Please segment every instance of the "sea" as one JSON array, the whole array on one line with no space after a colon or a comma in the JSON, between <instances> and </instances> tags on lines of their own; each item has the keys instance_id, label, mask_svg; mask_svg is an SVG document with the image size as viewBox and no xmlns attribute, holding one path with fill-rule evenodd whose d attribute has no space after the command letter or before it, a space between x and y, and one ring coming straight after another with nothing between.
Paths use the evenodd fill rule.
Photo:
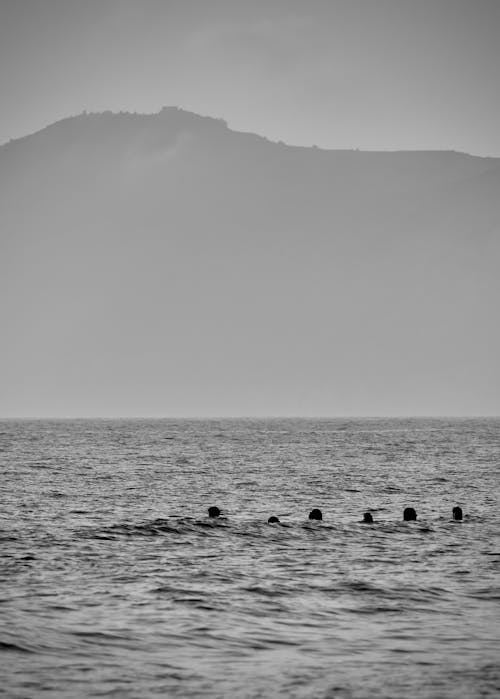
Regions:
<instances>
[{"instance_id":1,"label":"sea","mask_svg":"<svg viewBox=\"0 0 500 699\"><path fill-rule=\"evenodd\" d=\"M18 699L100 697L143 699L154 697L371 699L500 697L500 419L395 419L146 419L2 420L0 428L0 696ZM417 521L403 522L403 508L410 506L417 510ZM322 509L322 522L307 519L312 508ZM221 518L208 518L207 507L219 506ZM452 507L463 508L463 521L453 521ZM372 512L373 524L362 523L363 512ZM280 523L268 524L270 515L278 516Z\"/></svg>"}]
</instances>

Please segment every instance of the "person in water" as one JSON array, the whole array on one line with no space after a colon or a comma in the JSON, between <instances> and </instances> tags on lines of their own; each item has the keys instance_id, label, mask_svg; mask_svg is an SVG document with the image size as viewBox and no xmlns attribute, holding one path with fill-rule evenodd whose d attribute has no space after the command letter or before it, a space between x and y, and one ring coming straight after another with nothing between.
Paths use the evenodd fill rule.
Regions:
<instances>
[{"instance_id":1,"label":"person in water","mask_svg":"<svg viewBox=\"0 0 500 699\"><path fill-rule=\"evenodd\" d=\"M211 518L215 518L219 517L221 513L220 509L216 506L212 506L208 508L208 516Z\"/></svg>"},{"instance_id":2,"label":"person in water","mask_svg":"<svg viewBox=\"0 0 500 699\"><path fill-rule=\"evenodd\" d=\"M314 508L309 514L308 518L311 520L322 520L322 513L320 509L316 508Z\"/></svg>"},{"instance_id":3,"label":"person in water","mask_svg":"<svg viewBox=\"0 0 500 699\"><path fill-rule=\"evenodd\" d=\"M365 512L363 516L363 523L373 523L373 517L371 513L369 512Z\"/></svg>"},{"instance_id":4,"label":"person in water","mask_svg":"<svg viewBox=\"0 0 500 699\"><path fill-rule=\"evenodd\" d=\"M280 521L278 517L274 516L270 516L268 520L268 523L280 523Z\"/></svg>"},{"instance_id":5,"label":"person in water","mask_svg":"<svg viewBox=\"0 0 500 699\"><path fill-rule=\"evenodd\" d=\"M452 511L453 519L457 521L461 521L463 518L463 513L461 507L457 506L455 506Z\"/></svg>"},{"instance_id":6,"label":"person in water","mask_svg":"<svg viewBox=\"0 0 500 699\"><path fill-rule=\"evenodd\" d=\"M408 507L404 509L403 517L404 521L415 521L417 518L417 514L414 508L410 507Z\"/></svg>"}]
</instances>

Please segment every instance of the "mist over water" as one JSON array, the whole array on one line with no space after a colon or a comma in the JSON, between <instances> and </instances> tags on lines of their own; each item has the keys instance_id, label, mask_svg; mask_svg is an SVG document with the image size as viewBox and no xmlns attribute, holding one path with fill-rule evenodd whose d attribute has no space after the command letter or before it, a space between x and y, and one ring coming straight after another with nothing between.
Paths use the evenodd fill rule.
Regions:
<instances>
[{"instance_id":1,"label":"mist over water","mask_svg":"<svg viewBox=\"0 0 500 699\"><path fill-rule=\"evenodd\" d=\"M276 144L254 134L231 131L224 122L168 106L156 114L84 114L62 120L37 133L0 147L0 320L3 360L0 364L0 416L230 415L500 415L500 325L494 322L500 295L500 158L477 158L454 152L393 152L329 151Z\"/></svg>"},{"instance_id":2,"label":"mist over water","mask_svg":"<svg viewBox=\"0 0 500 699\"><path fill-rule=\"evenodd\" d=\"M499 629L500 508L498 482L500 419L436 419L298 420L132 420L0 421L0 502L0 658L3 689L8 697L156 697L420 697L495 697L500 692ZM209 505L219 505L225 518L209 521L206 512ZM403 507L416 507L417 522L402 522ZM309 522L306 516L314 506L323 510L323 522ZM454 504L464 508L464 522L454 522L450 515ZM373 513L374 525L360 523L364 511ZM282 523L267 525L269 515L277 515Z\"/></svg>"}]
</instances>

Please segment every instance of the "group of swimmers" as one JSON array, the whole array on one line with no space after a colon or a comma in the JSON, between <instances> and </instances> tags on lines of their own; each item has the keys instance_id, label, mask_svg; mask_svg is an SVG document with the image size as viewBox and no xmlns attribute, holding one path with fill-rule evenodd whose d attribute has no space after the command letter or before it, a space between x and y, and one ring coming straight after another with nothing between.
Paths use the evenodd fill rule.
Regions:
<instances>
[{"instance_id":1,"label":"group of swimmers","mask_svg":"<svg viewBox=\"0 0 500 699\"><path fill-rule=\"evenodd\" d=\"M406 507L403 512L403 521L415 521L417 518L417 513L413 507ZM321 510L315 507L309 514L308 519L311 520L322 520L323 518ZM455 506L452 511L452 516L454 520L459 521L463 520L463 513L461 507ZM212 506L208 508L208 514L210 518L218 518L221 514L221 510L216 506ZM369 512L364 512L362 523L370 524L374 523L373 515ZM268 522L269 524L280 523L279 517L273 515L269 517Z\"/></svg>"}]
</instances>

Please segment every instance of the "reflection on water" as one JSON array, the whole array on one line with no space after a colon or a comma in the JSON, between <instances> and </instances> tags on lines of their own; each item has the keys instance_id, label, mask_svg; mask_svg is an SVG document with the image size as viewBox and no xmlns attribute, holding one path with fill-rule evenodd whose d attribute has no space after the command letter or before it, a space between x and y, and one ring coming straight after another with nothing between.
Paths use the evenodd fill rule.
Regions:
<instances>
[{"instance_id":1,"label":"reflection on water","mask_svg":"<svg viewBox=\"0 0 500 699\"><path fill-rule=\"evenodd\" d=\"M500 420L429 420L117 421L0 421L0 454L2 466L0 645L4 689L9 696L226 697L456 697L497 696L500 690L499 629L500 512L498 498ZM414 506L418 521L403 522L403 508ZM208 519L207 506L218 504L224 518ZM323 521L307 520L312 508L321 508ZM463 522L451 519L454 505L463 507ZM374 524L362 523L364 511L372 512ZM278 515L281 523L267 524L269 515Z\"/></svg>"}]
</instances>

